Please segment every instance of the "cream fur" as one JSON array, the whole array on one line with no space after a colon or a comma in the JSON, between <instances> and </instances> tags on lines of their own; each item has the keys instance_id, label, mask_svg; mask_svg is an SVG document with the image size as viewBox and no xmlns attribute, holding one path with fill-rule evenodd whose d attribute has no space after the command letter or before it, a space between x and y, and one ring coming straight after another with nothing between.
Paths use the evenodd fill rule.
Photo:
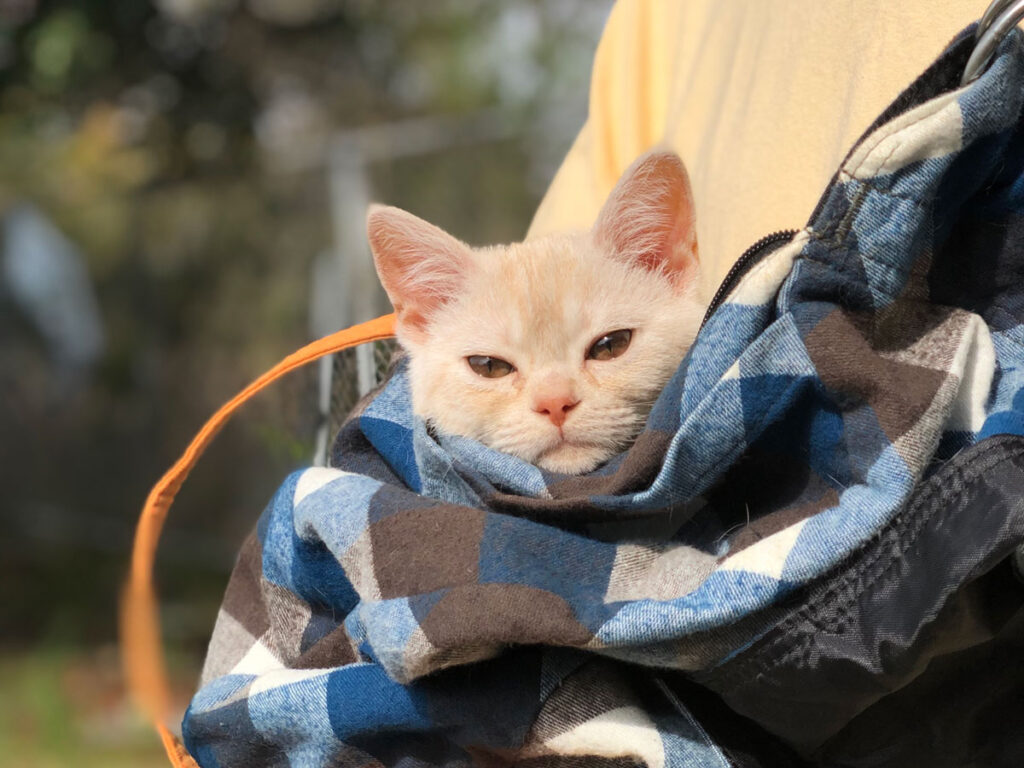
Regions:
<instances>
[{"instance_id":1,"label":"cream fur","mask_svg":"<svg viewBox=\"0 0 1024 768\"><path fill-rule=\"evenodd\" d=\"M574 474L589 471L628 445L640 431L654 400L675 370L697 332L704 307L696 296L697 266L688 183L676 157L656 154L641 159L626 174L591 232L559 234L507 246L453 250L454 237L438 251L435 227L425 231L429 236L415 260L408 257L416 228L402 211L394 231L389 233L387 208L371 211L371 242L382 281L396 307L423 319L424 323L408 323L399 312L398 339L409 352L410 384L415 412L441 431L467 436L552 471ZM603 335L620 328L634 331L629 347L620 357L602 361L586 359L587 350ZM474 373L465 359L472 355L487 355L511 362L516 371L502 378L487 379ZM577 402L560 429L536 407L554 389ZM416 287L430 285L430 308L416 308ZM397 257L386 250L398 241L403 245ZM407 277L400 265L419 262Z\"/></svg>"}]
</instances>

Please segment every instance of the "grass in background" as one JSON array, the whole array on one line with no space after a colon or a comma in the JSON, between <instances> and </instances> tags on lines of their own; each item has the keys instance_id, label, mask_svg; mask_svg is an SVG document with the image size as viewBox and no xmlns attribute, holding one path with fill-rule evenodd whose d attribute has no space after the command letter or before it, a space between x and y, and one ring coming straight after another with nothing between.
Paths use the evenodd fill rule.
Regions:
<instances>
[{"instance_id":1,"label":"grass in background","mask_svg":"<svg viewBox=\"0 0 1024 768\"><path fill-rule=\"evenodd\" d=\"M169 764L155 733L131 705L125 696L116 647L106 646L94 650L46 648L1 653L0 659L0 768L168 768ZM171 659L171 671L182 706L198 674L198 669L181 659Z\"/></svg>"}]
</instances>

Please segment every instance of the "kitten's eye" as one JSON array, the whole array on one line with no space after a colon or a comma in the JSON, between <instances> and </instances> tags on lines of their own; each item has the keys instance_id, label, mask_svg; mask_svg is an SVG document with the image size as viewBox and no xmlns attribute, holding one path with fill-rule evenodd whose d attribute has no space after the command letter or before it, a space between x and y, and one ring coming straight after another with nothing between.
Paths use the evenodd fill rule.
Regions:
<instances>
[{"instance_id":1,"label":"kitten's eye","mask_svg":"<svg viewBox=\"0 0 1024 768\"><path fill-rule=\"evenodd\" d=\"M479 355L474 355L466 358L469 365L474 372L483 377L488 378L498 378L503 377L513 372L515 369L509 362L494 357Z\"/></svg>"},{"instance_id":2,"label":"kitten's eye","mask_svg":"<svg viewBox=\"0 0 1024 768\"><path fill-rule=\"evenodd\" d=\"M613 359L623 354L630 344L632 331L628 329L621 329L609 333L601 337L593 343L587 353L587 358L601 361Z\"/></svg>"}]
</instances>

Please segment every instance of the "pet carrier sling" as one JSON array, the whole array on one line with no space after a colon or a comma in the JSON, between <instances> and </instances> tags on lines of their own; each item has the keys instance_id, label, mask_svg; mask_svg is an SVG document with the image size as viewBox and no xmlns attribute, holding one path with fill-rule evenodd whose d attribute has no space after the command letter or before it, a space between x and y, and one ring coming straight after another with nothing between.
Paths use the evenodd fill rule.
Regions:
<instances>
[{"instance_id":1,"label":"pet carrier sling","mask_svg":"<svg viewBox=\"0 0 1024 768\"><path fill-rule=\"evenodd\" d=\"M287 359L223 408L149 497L140 525L123 620L128 670L176 765L226 766L1024 766L1024 587L1014 570L1014 551L1024 543L1024 45L1010 15L997 16L984 36L969 28L886 110L847 156L804 230L766 238L744 254L711 304L703 328L631 448L589 476L554 475L469 440L435 434L412 414L403 364L346 422L334 443L330 466L299 471L283 482L241 550L220 611L199 689L183 721L184 747L164 726L168 709L151 573L158 533L175 491L219 426L246 398L282 374L324 353L391 333L390 316L319 341ZM967 61L994 40L1001 41L990 62ZM966 66L977 79L961 86Z\"/></svg>"}]
</instances>

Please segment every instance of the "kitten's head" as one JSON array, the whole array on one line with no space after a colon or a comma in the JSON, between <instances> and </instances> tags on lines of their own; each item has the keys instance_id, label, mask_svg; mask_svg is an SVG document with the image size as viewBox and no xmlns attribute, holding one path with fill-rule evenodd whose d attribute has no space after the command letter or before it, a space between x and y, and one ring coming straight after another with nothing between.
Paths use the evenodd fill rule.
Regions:
<instances>
[{"instance_id":1,"label":"kitten's head","mask_svg":"<svg viewBox=\"0 0 1024 768\"><path fill-rule=\"evenodd\" d=\"M702 309L695 294L698 267L693 202L685 169L676 155L661 152L644 155L625 172L590 231L545 237L517 244L474 249L411 214L395 208L372 206L368 216L368 233L378 273L397 313L397 338L409 353L409 371L414 411L441 431L470 437L554 472L587 472L627 446L641 429L652 403L675 370L698 330Z\"/></svg>"}]
</instances>

